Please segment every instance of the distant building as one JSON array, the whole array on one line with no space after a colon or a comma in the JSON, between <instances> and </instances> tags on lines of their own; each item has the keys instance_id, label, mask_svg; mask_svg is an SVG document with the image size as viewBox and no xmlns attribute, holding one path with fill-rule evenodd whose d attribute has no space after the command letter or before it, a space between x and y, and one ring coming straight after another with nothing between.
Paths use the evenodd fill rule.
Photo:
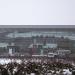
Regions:
<instances>
[{"instance_id":1,"label":"distant building","mask_svg":"<svg viewBox=\"0 0 75 75\"><path fill-rule=\"evenodd\" d=\"M62 50L58 50L56 51L57 55L63 56L67 55L71 53L71 50L60 49Z\"/></svg>"},{"instance_id":2,"label":"distant building","mask_svg":"<svg viewBox=\"0 0 75 75\"><path fill-rule=\"evenodd\" d=\"M43 43L37 43L35 44L30 44L28 48L32 50L32 54L40 54L41 55L49 53L47 51L48 48L50 52L51 51L53 51L49 49L53 49L57 48L57 44L50 43L46 43L44 46Z\"/></svg>"},{"instance_id":3,"label":"distant building","mask_svg":"<svg viewBox=\"0 0 75 75\"><path fill-rule=\"evenodd\" d=\"M11 56L15 55L15 54L18 50L19 49L18 46L15 46L14 43L11 43L11 44L7 46L8 54Z\"/></svg>"},{"instance_id":4,"label":"distant building","mask_svg":"<svg viewBox=\"0 0 75 75\"><path fill-rule=\"evenodd\" d=\"M8 46L8 43L0 43L0 47L3 47L1 48L6 47Z\"/></svg>"},{"instance_id":5,"label":"distant building","mask_svg":"<svg viewBox=\"0 0 75 75\"><path fill-rule=\"evenodd\" d=\"M58 54L51 52L50 52L48 53L48 57L56 57L54 56Z\"/></svg>"},{"instance_id":6,"label":"distant building","mask_svg":"<svg viewBox=\"0 0 75 75\"><path fill-rule=\"evenodd\" d=\"M44 48L57 48L57 44L49 43L48 43L44 46L42 47Z\"/></svg>"}]
</instances>

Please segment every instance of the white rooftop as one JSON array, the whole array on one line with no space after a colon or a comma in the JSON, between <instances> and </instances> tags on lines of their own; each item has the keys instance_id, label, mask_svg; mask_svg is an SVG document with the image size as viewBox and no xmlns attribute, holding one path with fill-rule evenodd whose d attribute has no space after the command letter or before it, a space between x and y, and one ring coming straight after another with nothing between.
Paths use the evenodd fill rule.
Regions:
<instances>
[{"instance_id":1,"label":"white rooftop","mask_svg":"<svg viewBox=\"0 0 75 75\"><path fill-rule=\"evenodd\" d=\"M0 47L7 47L8 45L8 43L0 43Z\"/></svg>"},{"instance_id":2,"label":"white rooftop","mask_svg":"<svg viewBox=\"0 0 75 75\"><path fill-rule=\"evenodd\" d=\"M49 36L62 37L67 38L73 40L75 40L75 33L69 32L64 32L66 31L60 32L56 31L52 31L48 32L50 31L47 32L43 31L45 32L39 31L34 31L36 32L32 32L20 33L16 32L14 33L10 33L6 36L12 38L13 38L13 34L15 38L18 37L26 37L39 36L43 35L45 38L45 36Z\"/></svg>"},{"instance_id":3,"label":"white rooftop","mask_svg":"<svg viewBox=\"0 0 75 75\"><path fill-rule=\"evenodd\" d=\"M46 44L46 45L42 47L44 48L56 48L57 46L57 44L53 44L51 43L50 44Z\"/></svg>"}]
</instances>

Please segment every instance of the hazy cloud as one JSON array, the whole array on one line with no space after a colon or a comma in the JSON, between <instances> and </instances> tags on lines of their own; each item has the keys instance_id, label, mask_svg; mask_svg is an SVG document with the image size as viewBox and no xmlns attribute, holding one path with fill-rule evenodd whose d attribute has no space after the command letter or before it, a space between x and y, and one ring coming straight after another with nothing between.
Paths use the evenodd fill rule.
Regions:
<instances>
[{"instance_id":1,"label":"hazy cloud","mask_svg":"<svg viewBox=\"0 0 75 75\"><path fill-rule=\"evenodd\" d=\"M61 25L66 24L75 24L75 9L74 11L75 5L75 0L0 0L0 24L7 24L5 25L12 24L16 24L14 25L19 24L19 25L21 24L25 24L29 25L27 24L33 25L33 24L35 25L40 24L38 25L42 24L47 25L54 24L58 25L59 24L63 24Z\"/></svg>"}]
</instances>

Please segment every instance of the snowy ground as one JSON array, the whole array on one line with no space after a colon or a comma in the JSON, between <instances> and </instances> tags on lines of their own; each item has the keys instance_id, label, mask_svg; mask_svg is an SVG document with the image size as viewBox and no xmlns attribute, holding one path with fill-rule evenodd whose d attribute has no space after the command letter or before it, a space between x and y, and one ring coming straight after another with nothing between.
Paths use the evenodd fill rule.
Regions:
<instances>
[{"instance_id":1,"label":"snowy ground","mask_svg":"<svg viewBox=\"0 0 75 75\"><path fill-rule=\"evenodd\" d=\"M0 58L0 64L2 65L7 64L12 62L16 62L20 64L24 61L27 62L29 61L29 60L23 59L25 60L17 59L10 59L6 58L8 59L4 58ZM68 75L72 75L72 72L69 71L69 69L64 69L63 67L63 75L67 74ZM42 61L38 59L36 60L37 59L34 59L30 60L32 62L37 61L35 62L40 62ZM58 74L60 74L58 73L62 70L60 69L60 70L55 72ZM29 74L32 75L36 75L33 73ZM72 65L74 65L75 67L75 65L72 61ZM54 70L50 70L53 72L54 72ZM51 75L50 73L49 75ZM44 64L44 66L45 66L45 65ZM43 66L42 65L42 67L43 67ZM48 75L48 74L47 73L47 75Z\"/></svg>"},{"instance_id":2,"label":"snowy ground","mask_svg":"<svg viewBox=\"0 0 75 75\"><path fill-rule=\"evenodd\" d=\"M5 65L3 64L7 64L13 62L21 63L21 60L19 59L12 59L0 58L0 64Z\"/></svg>"},{"instance_id":3,"label":"snowy ground","mask_svg":"<svg viewBox=\"0 0 75 75\"><path fill-rule=\"evenodd\" d=\"M21 63L24 61L25 62L30 62L28 61L33 62L43 62L41 61L43 60L37 59L28 59L30 60L23 59L25 60L18 59L14 59L4 58L0 58L0 64L4 65L5 64L11 63L12 62L16 62L20 64ZM72 61L66 61L64 60L65 63L69 63L75 66L75 63ZM43 61L44 62L47 62L47 60ZM50 62L51 62L51 61L50 60Z\"/></svg>"}]
</instances>

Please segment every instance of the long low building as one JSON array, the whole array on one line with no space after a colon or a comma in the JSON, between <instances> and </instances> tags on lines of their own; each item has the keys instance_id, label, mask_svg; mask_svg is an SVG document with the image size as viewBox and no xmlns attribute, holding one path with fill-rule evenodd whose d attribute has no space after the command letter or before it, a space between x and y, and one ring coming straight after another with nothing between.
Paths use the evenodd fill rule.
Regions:
<instances>
[{"instance_id":1,"label":"long low building","mask_svg":"<svg viewBox=\"0 0 75 75\"><path fill-rule=\"evenodd\" d=\"M57 50L56 52L57 54L62 56L63 55L71 54L71 50L60 49L62 50Z\"/></svg>"}]
</instances>

